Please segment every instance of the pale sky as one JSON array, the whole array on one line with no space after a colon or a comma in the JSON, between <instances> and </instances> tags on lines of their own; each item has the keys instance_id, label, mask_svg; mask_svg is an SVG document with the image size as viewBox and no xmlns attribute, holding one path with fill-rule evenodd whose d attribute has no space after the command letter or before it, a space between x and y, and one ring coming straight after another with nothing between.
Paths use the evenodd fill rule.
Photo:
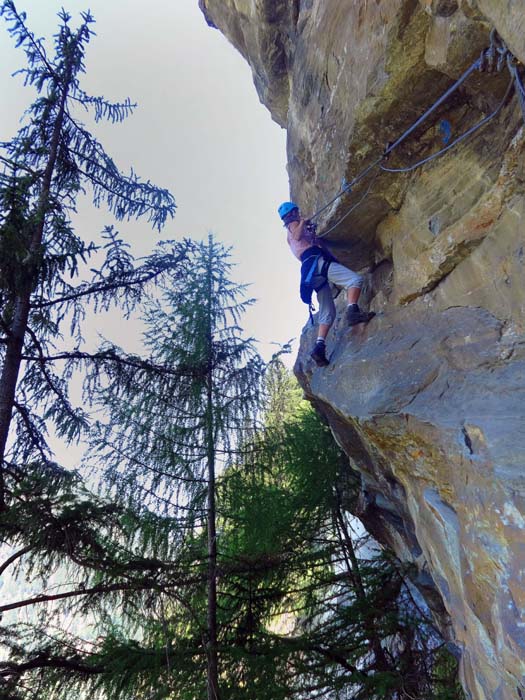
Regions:
<instances>
[{"instance_id":1,"label":"pale sky","mask_svg":"<svg viewBox=\"0 0 525 700\"><path fill-rule=\"evenodd\" d=\"M95 132L122 171L129 172L130 166L142 177L168 189L174 194L178 208L174 219L160 234L160 239L188 237L203 238L211 231L223 242L233 246L233 260L238 263L235 279L252 285L250 293L259 300L244 318L245 332L261 340L260 350L267 359L275 348L271 341L283 343L299 335L308 313L298 294L299 265L289 252L275 208L289 196L286 169L285 132L271 120L269 112L259 103L248 65L219 32L208 27L195 0L150 0L146 4L137 0L18 0L17 9L27 11L29 27L37 36L45 36L51 54L51 38L57 27L56 14L62 6L73 15L72 27L77 25L80 10L90 9L95 18L97 35L87 50L87 71L83 84L85 91L119 102L128 96L139 105L134 115L120 125L97 125ZM15 50L4 23L0 28L0 140L7 140L16 132L20 115L33 98L30 89L21 87L21 77L11 77L12 72L26 64L23 50ZM133 246L136 256L149 253L159 236L144 224L117 223L117 228ZM95 211L88 201L80 203L77 230L86 238L113 220L104 209ZM120 329L120 343L125 347L126 325Z\"/></svg>"}]
</instances>

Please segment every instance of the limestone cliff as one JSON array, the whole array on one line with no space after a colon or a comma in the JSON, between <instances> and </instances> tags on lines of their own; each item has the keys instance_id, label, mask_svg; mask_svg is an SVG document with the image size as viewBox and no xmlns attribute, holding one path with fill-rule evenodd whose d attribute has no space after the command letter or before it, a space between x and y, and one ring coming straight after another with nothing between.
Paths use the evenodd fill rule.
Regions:
<instances>
[{"instance_id":1,"label":"limestone cliff","mask_svg":"<svg viewBox=\"0 0 525 700\"><path fill-rule=\"evenodd\" d=\"M330 245L344 263L367 272L367 301L379 315L367 326L348 329L340 320L330 334L331 366L318 370L307 356L314 332L306 327L295 370L307 394L326 417L363 483L359 514L371 532L419 569L418 584L428 595L444 635L459 649L463 686L475 700L514 700L525 697L525 208L524 126L515 94L487 126L439 158L409 173L372 172L354 191L333 203L319 223L325 231L350 212L329 234ZM276 121L287 129L291 194L306 213L315 211L400 134L481 54L493 27L517 58L525 62L525 5L520 0L200 0L208 21L221 29L251 64L257 91ZM456 137L496 108L507 90L507 70L495 75L475 74L389 158L386 165L393 169L409 165L443 147L443 124Z\"/></svg>"}]
</instances>

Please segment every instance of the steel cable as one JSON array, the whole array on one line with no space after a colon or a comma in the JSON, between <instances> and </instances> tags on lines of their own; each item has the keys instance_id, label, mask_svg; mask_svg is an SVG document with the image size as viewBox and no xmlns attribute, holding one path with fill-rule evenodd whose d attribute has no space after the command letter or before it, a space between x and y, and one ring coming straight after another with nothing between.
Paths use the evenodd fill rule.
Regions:
<instances>
[{"instance_id":1,"label":"steel cable","mask_svg":"<svg viewBox=\"0 0 525 700\"><path fill-rule=\"evenodd\" d=\"M344 194L349 191L389 154L396 148L432 113L470 76L472 72L481 67L481 59L478 58L442 96L429 108L411 126L374 161L364 169L338 192L331 200L313 214L309 219L313 221L332 204Z\"/></svg>"},{"instance_id":2,"label":"steel cable","mask_svg":"<svg viewBox=\"0 0 525 700\"><path fill-rule=\"evenodd\" d=\"M310 217L309 221L313 222L317 218L336 201L346 193L351 192L353 187L363 179L372 170L377 166L384 172L410 172L442 155L449 150L456 146L490 121L500 112L508 98L514 84L525 122L525 89L517 66L513 62L514 58L503 42L497 42L495 30L491 34L491 45L481 55L460 77L453 85L449 88L394 142L389 145L383 153L361 171L330 200ZM391 168L381 165L382 160L390 154L411 134L440 106L455 92L476 69L482 70L486 68L490 71L494 70L495 53L499 54L497 62L497 70L501 71L506 61L511 80L503 98L494 111L465 132L444 148L433 154L409 166L402 168ZM331 232L359 206L369 194L374 177L363 196L335 223L327 230L316 237L324 238Z\"/></svg>"},{"instance_id":3,"label":"steel cable","mask_svg":"<svg viewBox=\"0 0 525 700\"><path fill-rule=\"evenodd\" d=\"M495 117L501 110L509 96L512 89L514 80L511 79L503 98L495 110L486 117L481 120L445 147L423 159L409 166L397 168L391 168L381 165L380 169L386 172L397 173L409 172L434 159L440 156L467 138Z\"/></svg>"}]
</instances>

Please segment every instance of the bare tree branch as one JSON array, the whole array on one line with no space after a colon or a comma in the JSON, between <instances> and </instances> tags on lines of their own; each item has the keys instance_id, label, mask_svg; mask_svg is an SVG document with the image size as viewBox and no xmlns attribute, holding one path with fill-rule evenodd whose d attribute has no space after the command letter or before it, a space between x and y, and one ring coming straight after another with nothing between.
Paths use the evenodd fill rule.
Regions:
<instances>
[{"instance_id":1,"label":"bare tree branch","mask_svg":"<svg viewBox=\"0 0 525 700\"><path fill-rule=\"evenodd\" d=\"M76 673L93 674L98 674L103 673L106 669L102 666L91 666L84 663L80 660L53 656L47 656L43 654L39 654L34 658L24 663L17 664L10 662L5 662L0 664L0 677L7 678L10 676L20 676L28 671L44 668L57 668L72 671Z\"/></svg>"},{"instance_id":2,"label":"bare tree branch","mask_svg":"<svg viewBox=\"0 0 525 700\"><path fill-rule=\"evenodd\" d=\"M101 593L106 593L129 590L147 590L156 586L148 585L139 586L128 583L120 583L107 586L99 586L50 595L41 595L0 606L0 613L32 605L70 598L74 597L85 596Z\"/></svg>"},{"instance_id":3,"label":"bare tree branch","mask_svg":"<svg viewBox=\"0 0 525 700\"><path fill-rule=\"evenodd\" d=\"M32 550L33 546L27 546L19 550L9 557L0 567L0 577L8 567L14 562L22 556L28 552Z\"/></svg>"},{"instance_id":4,"label":"bare tree branch","mask_svg":"<svg viewBox=\"0 0 525 700\"><path fill-rule=\"evenodd\" d=\"M91 285L85 285L80 287L75 291L70 294L54 299L43 301L32 301L31 307L35 309L48 307L71 301L77 300L84 297L108 291L115 291L122 288L128 288L132 286L141 286L154 279L162 274L172 267L172 264L168 267L154 270L142 276L135 279L121 279L116 281L95 283ZM185 258L184 252L173 262L173 266L180 262ZM137 270L133 270L129 276L136 275Z\"/></svg>"}]
</instances>

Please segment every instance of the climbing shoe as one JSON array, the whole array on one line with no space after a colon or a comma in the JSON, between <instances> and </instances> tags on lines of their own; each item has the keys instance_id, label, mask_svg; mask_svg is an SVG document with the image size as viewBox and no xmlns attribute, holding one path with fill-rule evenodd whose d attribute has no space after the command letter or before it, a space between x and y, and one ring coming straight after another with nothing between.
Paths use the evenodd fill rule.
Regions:
<instances>
[{"instance_id":1,"label":"climbing shoe","mask_svg":"<svg viewBox=\"0 0 525 700\"><path fill-rule=\"evenodd\" d=\"M319 367L327 366L330 363L326 357L325 350L325 343L317 342L316 343L312 352L311 355L312 358Z\"/></svg>"},{"instance_id":2,"label":"climbing shoe","mask_svg":"<svg viewBox=\"0 0 525 700\"><path fill-rule=\"evenodd\" d=\"M375 312L364 312L349 306L347 310L347 321L350 326L356 325L360 323L366 323L372 319L376 315Z\"/></svg>"}]
</instances>

